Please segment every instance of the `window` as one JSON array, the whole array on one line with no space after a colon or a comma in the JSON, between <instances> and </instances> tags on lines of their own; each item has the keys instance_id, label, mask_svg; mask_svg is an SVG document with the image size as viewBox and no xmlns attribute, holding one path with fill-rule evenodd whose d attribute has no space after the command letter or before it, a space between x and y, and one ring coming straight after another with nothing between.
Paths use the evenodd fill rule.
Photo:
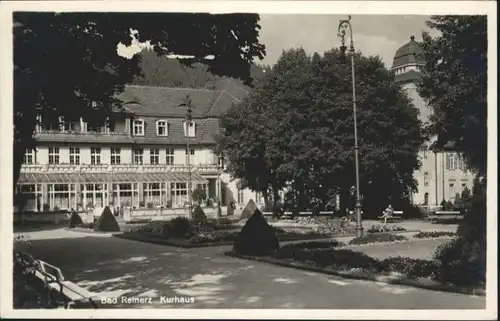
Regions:
<instances>
[{"instance_id":1,"label":"window","mask_svg":"<svg viewBox=\"0 0 500 321\"><path fill-rule=\"evenodd\" d=\"M189 149L190 156L188 160L187 155L187 149L186 152L186 164L188 164L193 165L195 160L195 150L192 148Z\"/></svg>"},{"instance_id":2,"label":"window","mask_svg":"<svg viewBox=\"0 0 500 321\"><path fill-rule=\"evenodd\" d=\"M80 148L70 148L70 155L69 153L70 164L80 165Z\"/></svg>"},{"instance_id":3,"label":"window","mask_svg":"<svg viewBox=\"0 0 500 321\"><path fill-rule=\"evenodd\" d=\"M91 164L96 165L101 164L101 148L91 148Z\"/></svg>"},{"instance_id":4,"label":"window","mask_svg":"<svg viewBox=\"0 0 500 321\"><path fill-rule=\"evenodd\" d=\"M128 207L133 206L138 206L139 202L139 192L138 194L139 187L138 183L121 183L119 184L112 184L112 190L113 204L116 206Z\"/></svg>"},{"instance_id":5,"label":"window","mask_svg":"<svg viewBox=\"0 0 500 321\"><path fill-rule=\"evenodd\" d=\"M38 114L36 118L36 124L35 131L38 133L42 131L42 115L40 114Z\"/></svg>"},{"instance_id":6,"label":"window","mask_svg":"<svg viewBox=\"0 0 500 321\"><path fill-rule=\"evenodd\" d=\"M136 120L134 120L133 125L133 134L136 136L144 136L144 121L140 119Z\"/></svg>"},{"instance_id":7,"label":"window","mask_svg":"<svg viewBox=\"0 0 500 321\"><path fill-rule=\"evenodd\" d=\"M237 200L238 204L244 204L244 196L243 189L238 189L237 196Z\"/></svg>"},{"instance_id":8,"label":"window","mask_svg":"<svg viewBox=\"0 0 500 321\"><path fill-rule=\"evenodd\" d=\"M23 164L29 165L37 163L36 162L36 154L34 149L27 149L24 155L23 160Z\"/></svg>"},{"instance_id":9,"label":"window","mask_svg":"<svg viewBox=\"0 0 500 321\"><path fill-rule=\"evenodd\" d=\"M260 192L256 192L256 203L261 203L262 199L261 193Z\"/></svg>"},{"instance_id":10,"label":"window","mask_svg":"<svg viewBox=\"0 0 500 321\"><path fill-rule=\"evenodd\" d=\"M429 174L430 173L426 172L424 174L424 186L429 186L429 183L428 178Z\"/></svg>"},{"instance_id":11,"label":"window","mask_svg":"<svg viewBox=\"0 0 500 321\"><path fill-rule=\"evenodd\" d=\"M60 130L65 132L69 131L73 131L74 128L73 123L69 122L67 122L63 119L65 118L61 116L60 118L59 116L59 122Z\"/></svg>"},{"instance_id":12,"label":"window","mask_svg":"<svg viewBox=\"0 0 500 321\"><path fill-rule=\"evenodd\" d=\"M218 158L217 163L218 161L218 166L221 167L225 166L224 165L224 161L223 157L219 155Z\"/></svg>"},{"instance_id":13,"label":"window","mask_svg":"<svg viewBox=\"0 0 500 321\"><path fill-rule=\"evenodd\" d=\"M142 165L143 163L143 149L134 149L134 164L138 164Z\"/></svg>"},{"instance_id":14,"label":"window","mask_svg":"<svg viewBox=\"0 0 500 321\"><path fill-rule=\"evenodd\" d=\"M80 185L81 195L80 204L85 208L103 208L106 204L106 200L108 196L107 190L108 184L84 184Z\"/></svg>"},{"instance_id":15,"label":"window","mask_svg":"<svg viewBox=\"0 0 500 321\"><path fill-rule=\"evenodd\" d=\"M150 151L150 164L159 164L159 149L157 148L151 148Z\"/></svg>"},{"instance_id":16,"label":"window","mask_svg":"<svg viewBox=\"0 0 500 321\"><path fill-rule=\"evenodd\" d=\"M465 160L463 155L457 155L458 170L459 169L465 171L466 171L466 167Z\"/></svg>"},{"instance_id":17,"label":"window","mask_svg":"<svg viewBox=\"0 0 500 321\"><path fill-rule=\"evenodd\" d=\"M453 170L457 169L458 158L456 153L447 153L446 156L446 169L449 170Z\"/></svg>"},{"instance_id":18,"label":"window","mask_svg":"<svg viewBox=\"0 0 500 321\"><path fill-rule=\"evenodd\" d=\"M455 184L453 183L449 183L449 192L450 198L454 198L455 196Z\"/></svg>"},{"instance_id":19,"label":"window","mask_svg":"<svg viewBox=\"0 0 500 321\"><path fill-rule=\"evenodd\" d=\"M157 136L168 136L168 132L167 121L163 120L159 120L156 122L157 130Z\"/></svg>"},{"instance_id":20,"label":"window","mask_svg":"<svg viewBox=\"0 0 500 321\"><path fill-rule=\"evenodd\" d=\"M164 204L163 199L165 198L163 198L166 194L166 192L165 187L166 189L165 183L144 183L143 186L143 198L145 202L146 207L156 206L158 205L162 205Z\"/></svg>"},{"instance_id":21,"label":"window","mask_svg":"<svg viewBox=\"0 0 500 321\"><path fill-rule=\"evenodd\" d=\"M115 130L115 120L113 118L107 117L106 116L106 120L104 124L104 133L108 133L116 131Z\"/></svg>"},{"instance_id":22,"label":"window","mask_svg":"<svg viewBox=\"0 0 500 321\"><path fill-rule=\"evenodd\" d=\"M59 148L57 147L49 147L49 157L48 155L49 160L49 164L59 164Z\"/></svg>"},{"instance_id":23,"label":"window","mask_svg":"<svg viewBox=\"0 0 500 321\"><path fill-rule=\"evenodd\" d=\"M17 189L19 193L23 195L25 203L23 210L28 211L41 211L42 207L42 184L24 184L22 185L18 185Z\"/></svg>"},{"instance_id":24,"label":"window","mask_svg":"<svg viewBox=\"0 0 500 321\"><path fill-rule=\"evenodd\" d=\"M184 122L184 135L188 137L195 137L195 130L196 126L194 122L192 121L190 121L188 126L188 122Z\"/></svg>"},{"instance_id":25,"label":"window","mask_svg":"<svg viewBox=\"0 0 500 321\"><path fill-rule=\"evenodd\" d=\"M77 209L77 201L76 184L48 184L49 208L54 209L58 208L61 209Z\"/></svg>"},{"instance_id":26,"label":"window","mask_svg":"<svg viewBox=\"0 0 500 321\"><path fill-rule=\"evenodd\" d=\"M166 151L166 164L169 165L173 165L174 163L174 149L172 148L167 148Z\"/></svg>"},{"instance_id":27,"label":"window","mask_svg":"<svg viewBox=\"0 0 500 321\"><path fill-rule=\"evenodd\" d=\"M427 159L427 150L425 149L423 149L423 158L426 159Z\"/></svg>"},{"instance_id":28,"label":"window","mask_svg":"<svg viewBox=\"0 0 500 321\"><path fill-rule=\"evenodd\" d=\"M121 162L121 149L119 148L111 148L111 164L114 165L119 165Z\"/></svg>"},{"instance_id":29,"label":"window","mask_svg":"<svg viewBox=\"0 0 500 321\"><path fill-rule=\"evenodd\" d=\"M171 183L171 195L172 207L176 208L183 207L186 202L188 202L187 189L187 183Z\"/></svg>"}]
</instances>

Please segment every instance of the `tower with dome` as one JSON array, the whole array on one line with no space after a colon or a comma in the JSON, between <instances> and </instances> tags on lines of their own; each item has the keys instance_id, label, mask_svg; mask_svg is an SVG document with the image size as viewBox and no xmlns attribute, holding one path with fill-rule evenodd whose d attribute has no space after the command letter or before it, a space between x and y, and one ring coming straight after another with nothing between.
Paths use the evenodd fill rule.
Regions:
<instances>
[{"instance_id":1,"label":"tower with dome","mask_svg":"<svg viewBox=\"0 0 500 321\"><path fill-rule=\"evenodd\" d=\"M418 185L418 191L411 194L411 200L413 204L433 207L440 205L443 200L453 202L457 193L460 194L465 187L472 191L473 179L473 173L467 169L462 157L450 147L439 151L433 151L429 147L432 143L432 137L431 141L427 142L422 149L419 154L420 159L422 164L421 168L414 173L414 177ZM393 62L392 69L395 75L395 80L405 90L412 101L414 106L419 110L419 117L423 124L429 123L432 110L418 94L416 83L422 75L420 70L425 64L422 55L423 51L420 43L416 41L414 36L411 36L409 42L405 44L396 51Z\"/></svg>"}]
</instances>

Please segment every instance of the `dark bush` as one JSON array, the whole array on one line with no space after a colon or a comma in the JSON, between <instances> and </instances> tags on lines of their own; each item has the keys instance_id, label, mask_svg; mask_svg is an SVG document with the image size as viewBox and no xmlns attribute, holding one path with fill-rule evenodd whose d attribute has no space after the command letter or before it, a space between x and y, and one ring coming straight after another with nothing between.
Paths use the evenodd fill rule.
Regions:
<instances>
[{"instance_id":1,"label":"dark bush","mask_svg":"<svg viewBox=\"0 0 500 321\"><path fill-rule=\"evenodd\" d=\"M176 234L173 230L172 224L169 222L162 222L161 227L161 237L167 239ZM179 225L181 225L180 223Z\"/></svg>"},{"instance_id":2,"label":"dark bush","mask_svg":"<svg viewBox=\"0 0 500 321\"><path fill-rule=\"evenodd\" d=\"M177 217L168 222L170 224L163 224L162 227L162 231L166 230L165 229L165 225L170 225L170 229L169 232L172 237L178 237L183 238L190 232L192 228L191 223L187 218L183 217Z\"/></svg>"},{"instance_id":3,"label":"dark bush","mask_svg":"<svg viewBox=\"0 0 500 321\"><path fill-rule=\"evenodd\" d=\"M416 218L423 218L427 215L426 214L424 210L418 206L413 204L406 204L400 209L404 212L403 213L404 218L409 218L407 219Z\"/></svg>"},{"instance_id":4,"label":"dark bush","mask_svg":"<svg viewBox=\"0 0 500 321\"><path fill-rule=\"evenodd\" d=\"M486 250L485 245L479 242L470 240L463 238L457 238L438 247L433 257L439 262L439 269L438 278L441 283L450 283L462 286L475 286L484 284L486 280Z\"/></svg>"},{"instance_id":5,"label":"dark bush","mask_svg":"<svg viewBox=\"0 0 500 321\"><path fill-rule=\"evenodd\" d=\"M426 278L430 277L433 278L437 275L438 271L438 264L434 261L418 259L406 257L396 256L398 257L390 257L381 261L380 266L380 271L391 272L398 272L405 275L412 277L419 278Z\"/></svg>"},{"instance_id":6,"label":"dark bush","mask_svg":"<svg viewBox=\"0 0 500 321\"><path fill-rule=\"evenodd\" d=\"M94 228L95 231L100 231L115 232L120 231L119 225L118 224L116 220L109 207L107 206L106 206L103 211L101 215L95 225Z\"/></svg>"},{"instance_id":7,"label":"dark bush","mask_svg":"<svg viewBox=\"0 0 500 321\"><path fill-rule=\"evenodd\" d=\"M353 239L349 242L350 245L354 245L372 243L383 243L387 242L404 241L409 239L404 236L386 233L372 233L361 237L357 237Z\"/></svg>"},{"instance_id":8,"label":"dark bush","mask_svg":"<svg viewBox=\"0 0 500 321\"><path fill-rule=\"evenodd\" d=\"M442 231L432 231L428 232L420 232L414 235L415 238L423 239L424 238L432 238L446 236L455 236L456 234L457 233Z\"/></svg>"},{"instance_id":9,"label":"dark bush","mask_svg":"<svg viewBox=\"0 0 500 321\"><path fill-rule=\"evenodd\" d=\"M260 256L269 255L279 250L279 243L272 227L267 222L263 215L259 210L255 210L242 229L237 238L233 247L233 250L237 253L247 255Z\"/></svg>"},{"instance_id":10,"label":"dark bush","mask_svg":"<svg viewBox=\"0 0 500 321\"><path fill-rule=\"evenodd\" d=\"M241 213L240 219L248 219L253 215L256 210L258 210L257 206L253 200L251 198Z\"/></svg>"},{"instance_id":11,"label":"dark bush","mask_svg":"<svg viewBox=\"0 0 500 321\"><path fill-rule=\"evenodd\" d=\"M83 224L83 222L81 218L77 212L73 212L70 217L69 222L69 228L73 228L79 226Z\"/></svg>"},{"instance_id":12,"label":"dark bush","mask_svg":"<svg viewBox=\"0 0 500 321\"><path fill-rule=\"evenodd\" d=\"M329 248L340 247L345 245L345 243L337 241L338 240L331 240L329 241L314 241L295 243L287 244L282 247L282 249L290 248L301 249L325 249Z\"/></svg>"},{"instance_id":13,"label":"dark bush","mask_svg":"<svg viewBox=\"0 0 500 321\"><path fill-rule=\"evenodd\" d=\"M200 222L204 223L207 221L207 217L204 212L200 205L197 205L194 209L193 214L192 212L193 221L196 222Z\"/></svg>"},{"instance_id":14,"label":"dark bush","mask_svg":"<svg viewBox=\"0 0 500 321\"><path fill-rule=\"evenodd\" d=\"M476 177L474 184L472 197L465 195L462 197L468 199L467 204L466 213L459 226L457 232L458 236L467 239L472 242L486 243L486 215L487 211L486 204L487 200L486 187L486 179L480 180Z\"/></svg>"}]
</instances>

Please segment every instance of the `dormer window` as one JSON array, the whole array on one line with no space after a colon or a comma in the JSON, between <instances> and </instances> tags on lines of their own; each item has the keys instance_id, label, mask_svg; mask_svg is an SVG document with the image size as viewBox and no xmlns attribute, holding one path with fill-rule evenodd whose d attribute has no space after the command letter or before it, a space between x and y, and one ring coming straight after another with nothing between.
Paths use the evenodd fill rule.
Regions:
<instances>
[{"instance_id":1,"label":"dormer window","mask_svg":"<svg viewBox=\"0 0 500 321\"><path fill-rule=\"evenodd\" d=\"M133 123L133 132L134 136L144 136L144 120L140 119L136 119Z\"/></svg>"},{"instance_id":2,"label":"dormer window","mask_svg":"<svg viewBox=\"0 0 500 321\"><path fill-rule=\"evenodd\" d=\"M166 120L159 120L156 122L157 136L168 136L168 125Z\"/></svg>"},{"instance_id":3,"label":"dormer window","mask_svg":"<svg viewBox=\"0 0 500 321\"><path fill-rule=\"evenodd\" d=\"M73 129L73 124L71 122L67 122L65 121L63 116L60 116L59 119L59 126L61 131L65 132L72 131Z\"/></svg>"},{"instance_id":4,"label":"dormer window","mask_svg":"<svg viewBox=\"0 0 500 321\"><path fill-rule=\"evenodd\" d=\"M192 120L191 123L190 121L188 126L188 123L189 122L184 122L184 131L185 137L195 137L195 131L196 125Z\"/></svg>"},{"instance_id":5,"label":"dormer window","mask_svg":"<svg viewBox=\"0 0 500 321\"><path fill-rule=\"evenodd\" d=\"M36 123L35 132L40 133L42 130L42 115L40 114L38 114L36 118Z\"/></svg>"}]
</instances>

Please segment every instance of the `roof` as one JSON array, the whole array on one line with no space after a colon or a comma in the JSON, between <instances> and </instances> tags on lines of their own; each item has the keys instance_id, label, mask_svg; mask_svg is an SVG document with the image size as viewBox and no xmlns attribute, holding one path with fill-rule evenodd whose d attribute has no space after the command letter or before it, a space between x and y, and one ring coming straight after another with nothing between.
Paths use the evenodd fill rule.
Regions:
<instances>
[{"instance_id":1,"label":"roof","mask_svg":"<svg viewBox=\"0 0 500 321\"><path fill-rule=\"evenodd\" d=\"M189 172L180 172L136 173L119 173L44 173L21 173L17 184L50 183L104 183L111 182L115 183L134 182L155 182L159 183L166 182L185 182L189 181ZM192 171L191 176L192 181L197 182L207 182L207 180L197 173Z\"/></svg>"},{"instance_id":2,"label":"roof","mask_svg":"<svg viewBox=\"0 0 500 321\"><path fill-rule=\"evenodd\" d=\"M127 85L122 93L117 96L123 101L123 107L133 112L137 115L150 115L182 117L186 114L186 107L182 106L188 94L191 101L193 118L200 118L210 116L220 116L232 107L233 103L238 103L241 99L230 93L224 88L217 90L182 88L163 87L132 85Z\"/></svg>"},{"instance_id":3,"label":"roof","mask_svg":"<svg viewBox=\"0 0 500 321\"><path fill-rule=\"evenodd\" d=\"M406 65L411 64L425 64L425 60L423 58L422 53L423 55L423 50L420 43L416 42L414 36L410 36L410 41L398 49L394 57L392 68L393 69Z\"/></svg>"}]
</instances>

